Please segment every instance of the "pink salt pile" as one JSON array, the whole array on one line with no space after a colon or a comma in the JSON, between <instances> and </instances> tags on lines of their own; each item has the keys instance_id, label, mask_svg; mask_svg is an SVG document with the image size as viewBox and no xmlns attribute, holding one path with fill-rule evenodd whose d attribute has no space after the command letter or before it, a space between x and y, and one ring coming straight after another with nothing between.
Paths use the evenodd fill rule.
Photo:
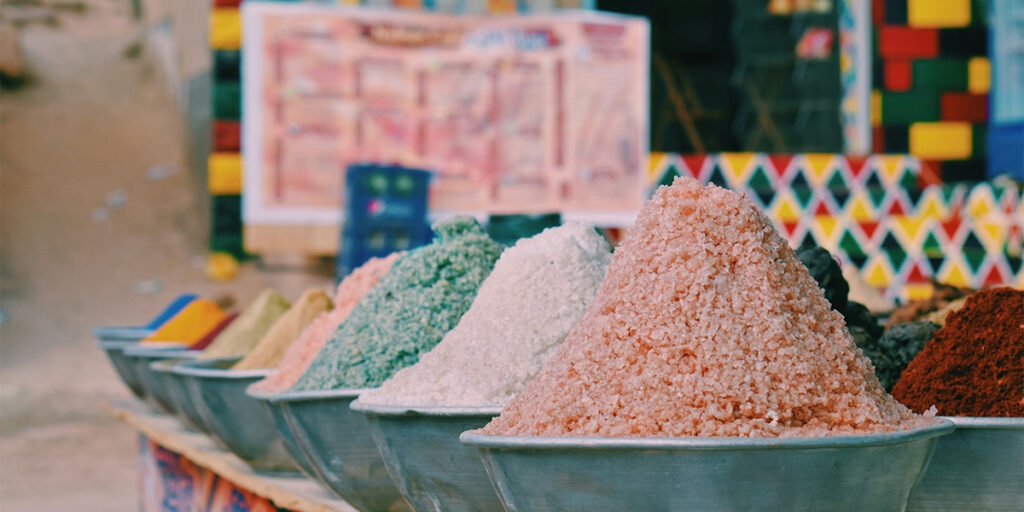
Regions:
<instances>
[{"instance_id":1,"label":"pink salt pile","mask_svg":"<svg viewBox=\"0 0 1024 512\"><path fill-rule=\"evenodd\" d=\"M392 263L404 253L393 253L385 258L373 258L355 270L339 283L334 301L335 308L319 316L303 330L285 354L274 372L249 387L254 391L269 394L282 392L292 387L306 370L326 343L360 300L390 270Z\"/></svg>"},{"instance_id":2,"label":"pink salt pile","mask_svg":"<svg viewBox=\"0 0 1024 512\"><path fill-rule=\"evenodd\" d=\"M615 254L598 294L560 349L539 374L482 432L493 435L640 437L719 436L759 437L864 434L901 430L935 421L916 415L884 392L867 358L856 347L839 313L831 309L821 290L767 218L739 194L713 186L704 187L692 179L677 179L671 187L662 187L646 205Z\"/></svg>"}]
</instances>

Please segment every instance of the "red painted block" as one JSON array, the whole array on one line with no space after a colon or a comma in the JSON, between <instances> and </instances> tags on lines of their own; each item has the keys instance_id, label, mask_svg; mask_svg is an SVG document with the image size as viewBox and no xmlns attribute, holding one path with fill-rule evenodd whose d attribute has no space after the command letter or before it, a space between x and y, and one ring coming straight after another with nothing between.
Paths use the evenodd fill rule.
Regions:
<instances>
[{"instance_id":1,"label":"red painted block","mask_svg":"<svg viewBox=\"0 0 1024 512\"><path fill-rule=\"evenodd\" d=\"M213 151L220 152L238 152L240 149L240 122L236 121L231 121L213 120L212 132L212 143Z\"/></svg>"},{"instance_id":2,"label":"red painted block","mask_svg":"<svg viewBox=\"0 0 1024 512\"><path fill-rule=\"evenodd\" d=\"M214 0L213 3L214 7L235 7L235 8L239 7L243 0Z\"/></svg>"},{"instance_id":3,"label":"red painted block","mask_svg":"<svg viewBox=\"0 0 1024 512\"><path fill-rule=\"evenodd\" d=\"M912 68L910 60L902 59L885 60L884 67L884 86L887 91L898 92L902 92L910 90L912 86Z\"/></svg>"},{"instance_id":4,"label":"red painted block","mask_svg":"<svg viewBox=\"0 0 1024 512\"><path fill-rule=\"evenodd\" d=\"M876 126L872 128L873 144L873 153L884 153L885 149L884 138L884 129L880 126Z\"/></svg>"},{"instance_id":5,"label":"red painted block","mask_svg":"<svg viewBox=\"0 0 1024 512\"><path fill-rule=\"evenodd\" d=\"M988 95L984 94L972 94L968 92L946 92L941 94L941 116L942 120L958 121L966 121L974 123L983 123L988 121Z\"/></svg>"},{"instance_id":6,"label":"red painted block","mask_svg":"<svg viewBox=\"0 0 1024 512\"><path fill-rule=\"evenodd\" d=\"M939 47L938 31L934 29L926 29L912 28L901 26L886 25L879 28L879 52L882 57L887 59L894 58L904 58L908 59L919 58L933 58L938 55Z\"/></svg>"},{"instance_id":7,"label":"red painted block","mask_svg":"<svg viewBox=\"0 0 1024 512\"><path fill-rule=\"evenodd\" d=\"M885 0L872 0L871 10L872 16L872 24L876 26L883 25L885 22Z\"/></svg>"}]
</instances>

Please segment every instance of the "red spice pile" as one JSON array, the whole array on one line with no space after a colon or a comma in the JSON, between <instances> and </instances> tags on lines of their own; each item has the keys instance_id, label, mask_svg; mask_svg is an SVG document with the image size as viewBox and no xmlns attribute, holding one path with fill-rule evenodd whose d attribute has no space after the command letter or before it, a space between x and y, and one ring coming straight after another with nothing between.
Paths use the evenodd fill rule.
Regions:
<instances>
[{"instance_id":1,"label":"red spice pile","mask_svg":"<svg viewBox=\"0 0 1024 512\"><path fill-rule=\"evenodd\" d=\"M892 393L901 403L920 413L935 405L939 414L951 416L1000 417L1024 417L1024 291L1002 287L980 291L969 297L962 309L949 315L945 325L914 359L902 374Z\"/></svg>"}]
</instances>

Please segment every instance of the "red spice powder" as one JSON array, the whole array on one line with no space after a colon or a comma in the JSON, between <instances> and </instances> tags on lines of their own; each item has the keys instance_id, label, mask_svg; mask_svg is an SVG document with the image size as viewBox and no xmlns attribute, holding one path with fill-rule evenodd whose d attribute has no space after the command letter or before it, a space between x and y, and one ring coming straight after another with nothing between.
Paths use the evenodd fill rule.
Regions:
<instances>
[{"instance_id":1,"label":"red spice powder","mask_svg":"<svg viewBox=\"0 0 1024 512\"><path fill-rule=\"evenodd\" d=\"M946 323L903 372L892 393L895 398L916 412L923 412L934 404L940 415L990 417L1024 417L1024 291L1001 287L977 292L968 298L963 308L949 316Z\"/></svg>"}]
</instances>

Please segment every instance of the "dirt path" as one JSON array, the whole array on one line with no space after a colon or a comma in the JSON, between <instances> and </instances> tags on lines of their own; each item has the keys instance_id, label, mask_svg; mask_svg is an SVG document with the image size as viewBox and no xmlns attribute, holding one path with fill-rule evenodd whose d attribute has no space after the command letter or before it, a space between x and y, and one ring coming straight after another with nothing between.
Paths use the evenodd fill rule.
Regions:
<instances>
[{"instance_id":1,"label":"dirt path","mask_svg":"<svg viewBox=\"0 0 1024 512\"><path fill-rule=\"evenodd\" d=\"M22 28L19 35L33 84L15 92L4 91L0 103L0 307L5 315L0 333L0 511L115 511L136 509L135 434L109 417L101 405L107 398L127 395L89 333L94 325L141 323L179 293L193 291L207 296L232 295L242 302L268 284L295 298L309 284L327 285L325 277L263 273L247 266L233 283L213 283L203 276L207 224L192 173L186 169L181 119L144 47L139 51L141 28L130 18L129 2L122 0L93 0L81 12L56 10L57 26L32 24Z\"/></svg>"}]
</instances>

